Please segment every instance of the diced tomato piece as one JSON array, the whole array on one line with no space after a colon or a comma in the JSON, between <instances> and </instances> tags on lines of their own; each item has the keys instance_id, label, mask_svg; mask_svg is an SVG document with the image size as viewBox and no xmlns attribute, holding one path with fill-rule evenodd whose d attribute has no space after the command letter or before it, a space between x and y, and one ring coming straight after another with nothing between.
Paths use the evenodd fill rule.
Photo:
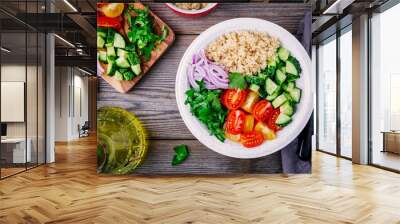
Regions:
<instances>
[{"instance_id":1,"label":"diced tomato piece","mask_svg":"<svg viewBox=\"0 0 400 224\"><path fill-rule=\"evenodd\" d=\"M243 131L244 127L244 123L246 114L243 111L239 110L234 110L230 111L226 119L225 125L226 129L227 132L234 135L241 134Z\"/></svg>"},{"instance_id":2,"label":"diced tomato piece","mask_svg":"<svg viewBox=\"0 0 400 224\"><path fill-rule=\"evenodd\" d=\"M244 102L247 96L248 92L247 90L229 89L228 89L223 92L221 99L222 104L228 108L228 109L233 110L238 109Z\"/></svg>"},{"instance_id":3,"label":"diced tomato piece","mask_svg":"<svg viewBox=\"0 0 400 224\"><path fill-rule=\"evenodd\" d=\"M250 131L252 132L248 132L241 135L241 137L240 141L243 145L244 146L248 148L256 147L262 144L264 140L263 134L261 132L257 131Z\"/></svg>"},{"instance_id":4,"label":"diced tomato piece","mask_svg":"<svg viewBox=\"0 0 400 224\"><path fill-rule=\"evenodd\" d=\"M271 103L266 100L262 100L258 102L257 102L254 107L253 110L253 114L255 118L259 121L265 121L269 119L272 114L272 113L274 110L271 104Z\"/></svg>"}]
</instances>

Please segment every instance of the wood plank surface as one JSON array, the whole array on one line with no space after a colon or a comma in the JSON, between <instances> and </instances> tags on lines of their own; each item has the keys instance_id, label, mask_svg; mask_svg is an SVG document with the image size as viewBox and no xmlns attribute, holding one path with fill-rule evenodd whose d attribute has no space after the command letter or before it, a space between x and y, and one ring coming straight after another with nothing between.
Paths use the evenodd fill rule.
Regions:
<instances>
[{"instance_id":1,"label":"wood plank surface","mask_svg":"<svg viewBox=\"0 0 400 224\"><path fill-rule=\"evenodd\" d=\"M251 223L288 224L311 224L315 223L334 224L343 223L400 224L400 175L369 166L353 164L349 161L319 152L313 153L313 171L311 175L244 175L232 177L141 177L98 175L95 171L96 167L96 138L90 137L66 144L56 144L56 163L42 166L0 181L0 224L29 223L108 223L173 224L203 223L218 224L247 224Z\"/></svg>"},{"instance_id":2,"label":"wood plank surface","mask_svg":"<svg viewBox=\"0 0 400 224\"><path fill-rule=\"evenodd\" d=\"M259 173L281 173L281 156L279 151L269 156L257 159L247 160L232 158L215 153L204 146L196 140L152 140L150 143L150 150L144 162L133 174L144 174L149 175L153 174L157 175L172 174L183 174L188 175L193 174L200 175L204 174L211 175L230 175L250 173L252 174ZM188 146L190 150L190 155L185 162L178 166L171 166L172 158L174 154L173 148L179 144L184 144Z\"/></svg>"},{"instance_id":3,"label":"wood plank surface","mask_svg":"<svg viewBox=\"0 0 400 224\"><path fill-rule=\"evenodd\" d=\"M280 152L257 160L240 160L222 156L208 149L198 142L186 127L180 116L175 99L175 81L178 65L186 49L199 34L211 26L225 20L240 17L256 17L271 21L295 33L305 13L310 10L310 5L300 3L284 4L259 2L257 3L221 3L212 13L205 17L195 18L182 17L175 14L163 4L157 3L148 3L151 9L174 30L176 36L175 42L170 48L152 68L146 76L127 94L119 93L101 79L99 84L98 107L107 106L118 106L134 113L141 120L148 131L151 144L148 157L137 172L139 174L226 174L251 173L277 173L282 171ZM188 144L192 154L191 158L179 168L170 166L173 147L183 143Z\"/></svg>"}]
</instances>

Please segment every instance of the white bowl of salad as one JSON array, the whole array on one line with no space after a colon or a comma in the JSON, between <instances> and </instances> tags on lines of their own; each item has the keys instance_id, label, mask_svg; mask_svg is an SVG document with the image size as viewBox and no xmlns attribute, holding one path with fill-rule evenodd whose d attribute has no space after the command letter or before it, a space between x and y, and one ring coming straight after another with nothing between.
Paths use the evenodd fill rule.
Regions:
<instances>
[{"instance_id":1,"label":"white bowl of salad","mask_svg":"<svg viewBox=\"0 0 400 224\"><path fill-rule=\"evenodd\" d=\"M188 48L183 56L178 68L175 88L178 107L182 118L190 131L201 143L218 153L235 158L256 158L272 154L283 148L296 138L305 126L311 115L313 108L311 73L311 60L304 48L294 36L283 28L275 24L264 20L252 18L238 18L222 22L211 27L198 36Z\"/></svg>"}]
</instances>

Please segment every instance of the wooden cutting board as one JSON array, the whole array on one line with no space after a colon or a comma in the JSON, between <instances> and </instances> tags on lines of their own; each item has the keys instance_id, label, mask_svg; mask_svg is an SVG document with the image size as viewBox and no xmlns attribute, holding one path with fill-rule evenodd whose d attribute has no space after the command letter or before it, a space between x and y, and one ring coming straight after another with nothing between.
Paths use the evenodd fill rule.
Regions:
<instances>
[{"instance_id":1,"label":"wooden cutting board","mask_svg":"<svg viewBox=\"0 0 400 224\"><path fill-rule=\"evenodd\" d=\"M152 51L150 60L146 62L142 61L141 68L142 72L132 80L128 81L125 80L121 81L117 80L114 78L105 74L101 75L103 79L119 92L126 93L134 87L139 81L150 69L160 57L164 54L167 49L171 46L175 39L175 35L172 29L156 15L150 10L150 14L154 19L154 27L155 31L159 36L162 32L162 28L163 26L167 27L168 31L168 35L164 41L155 46L154 50ZM125 38L127 41L127 24L124 24L124 29L120 29L119 31ZM143 9L146 7L141 3L128 3L138 9ZM106 64L101 64L105 71L106 69ZM136 15L131 13L134 17Z\"/></svg>"}]
</instances>

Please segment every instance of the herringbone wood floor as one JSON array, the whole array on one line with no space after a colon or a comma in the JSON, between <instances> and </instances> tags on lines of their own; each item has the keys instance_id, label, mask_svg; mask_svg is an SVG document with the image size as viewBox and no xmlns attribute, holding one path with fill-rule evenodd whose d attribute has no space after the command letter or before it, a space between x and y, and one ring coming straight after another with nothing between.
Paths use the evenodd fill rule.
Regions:
<instances>
[{"instance_id":1,"label":"herringbone wood floor","mask_svg":"<svg viewBox=\"0 0 400 224\"><path fill-rule=\"evenodd\" d=\"M312 175L297 175L286 177L281 175L265 176L217 177L129 177L97 175L95 171L95 142L93 137L81 141L57 145L57 163L43 166L19 175L0 181L0 223L153 223L166 223L170 224L187 223L361 223L400 223L400 175L381 170L373 167L353 165L348 161L320 153L314 153L314 166Z\"/></svg>"}]
</instances>

